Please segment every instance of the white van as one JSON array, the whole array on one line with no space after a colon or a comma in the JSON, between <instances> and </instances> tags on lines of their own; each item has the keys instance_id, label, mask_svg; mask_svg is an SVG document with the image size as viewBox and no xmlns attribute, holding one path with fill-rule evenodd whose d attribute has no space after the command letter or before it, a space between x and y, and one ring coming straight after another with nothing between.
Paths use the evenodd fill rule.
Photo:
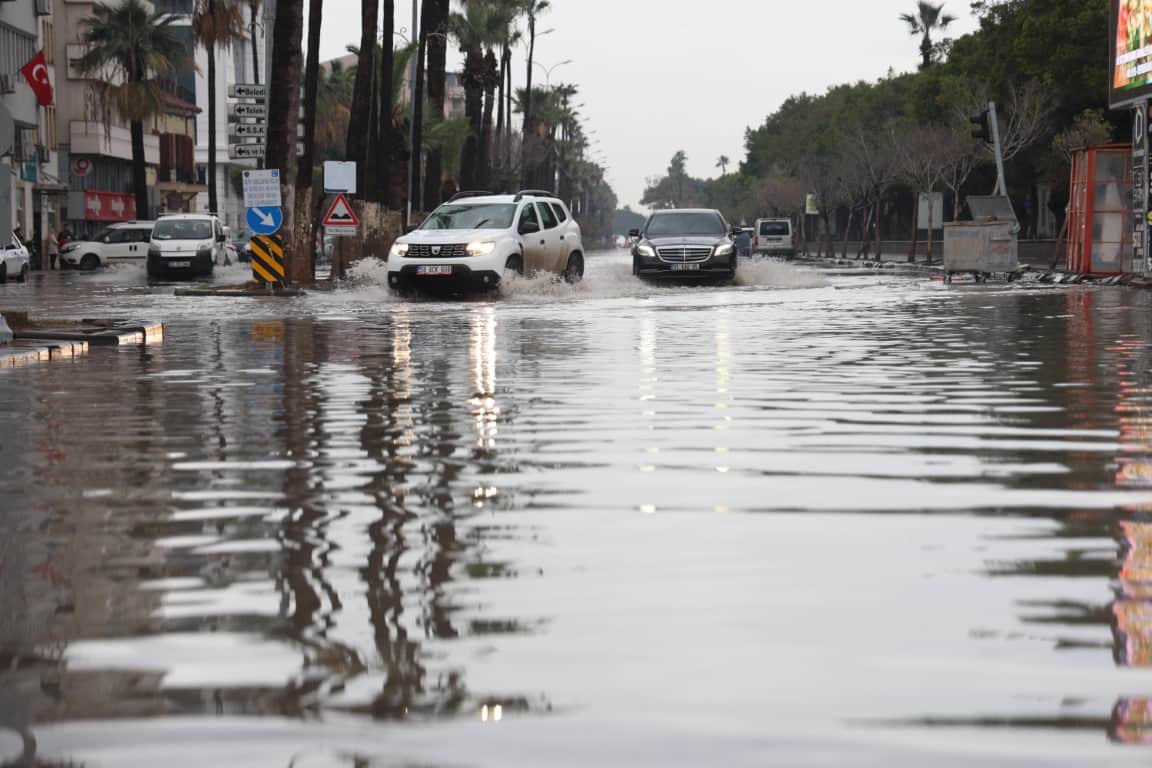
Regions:
<instances>
[{"instance_id":1,"label":"white van","mask_svg":"<svg viewBox=\"0 0 1152 768\"><path fill-rule=\"evenodd\" d=\"M794 259L796 253L792 223L790 219L784 218L756 219L752 244L753 255L764 255L780 257L787 259Z\"/></svg>"},{"instance_id":2,"label":"white van","mask_svg":"<svg viewBox=\"0 0 1152 768\"><path fill-rule=\"evenodd\" d=\"M71 267L89 270L119 262L144 262L147 257L150 237L154 225L154 221L130 221L114 224L102 230L92 240L79 240L68 243L62 250L60 256L65 268Z\"/></svg>"}]
</instances>

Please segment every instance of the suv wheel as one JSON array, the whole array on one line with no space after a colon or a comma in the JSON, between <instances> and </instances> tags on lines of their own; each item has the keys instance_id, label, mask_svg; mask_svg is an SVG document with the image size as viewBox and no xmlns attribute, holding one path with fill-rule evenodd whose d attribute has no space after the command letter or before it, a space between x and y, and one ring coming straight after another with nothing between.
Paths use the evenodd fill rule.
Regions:
<instances>
[{"instance_id":1,"label":"suv wheel","mask_svg":"<svg viewBox=\"0 0 1152 768\"><path fill-rule=\"evenodd\" d=\"M7 268L6 263L0 260L0 283L7 283Z\"/></svg>"},{"instance_id":2,"label":"suv wheel","mask_svg":"<svg viewBox=\"0 0 1152 768\"><path fill-rule=\"evenodd\" d=\"M574 253L569 256L568 262L563 274L563 278L567 283L572 284L578 283L583 279L584 271L584 261L581 253Z\"/></svg>"},{"instance_id":3,"label":"suv wheel","mask_svg":"<svg viewBox=\"0 0 1152 768\"><path fill-rule=\"evenodd\" d=\"M100 266L99 258L94 254L90 253L83 256L78 264L82 270L94 270Z\"/></svg>"}]
</instances>

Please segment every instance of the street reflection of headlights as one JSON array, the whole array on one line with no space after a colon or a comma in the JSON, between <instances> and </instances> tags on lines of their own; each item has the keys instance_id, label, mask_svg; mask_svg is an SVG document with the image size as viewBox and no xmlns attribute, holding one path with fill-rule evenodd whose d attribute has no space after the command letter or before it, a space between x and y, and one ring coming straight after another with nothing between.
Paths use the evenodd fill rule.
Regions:
<instances>
[{"instance_id":1,"label":"street reflection of headlights","mask_svg":"<svg viewBox=\"0 0 1152 768\"><path fill-rule=\"evenodd\" d=\"M647 258L652 258L656 255L654 250L651 246L645 245L638 245L636 248L637 255Z\"/></svg>"},{"instance_id":2,"label":"street reflection of headlights","mask_svg":"<svg viewBox=\"0 0 1152 768\"><path fill-rule=\"evenodd\" d=\"M730 244L723 244L717 245L714 252L713 256L727 256L732 254L734 250L734 245Z\"/></svg>"},{"instance_id":3,"label":"street reflection of headlights","mask_svg":"<svg viewBox=\"0 0 1152 768\"><path fill-rule=\"evenodd\" d=\"M475 242L469 243L466 247L467 254L471 256L479 256L491 254L495 250L496 243L491 241L485 242Z\"/></svg>"},{"instance_id":4,"label":"street reflection of headlights","mask_svg":"<svg viewBox=\"0 0 1152 768\"><path fill-rule=\"evenodd\" d=\"M391 250L391 255L395 257L402 257L406 256L409 250L409 245L405 243L394 243Z\"/></svg>"}]
</instances>

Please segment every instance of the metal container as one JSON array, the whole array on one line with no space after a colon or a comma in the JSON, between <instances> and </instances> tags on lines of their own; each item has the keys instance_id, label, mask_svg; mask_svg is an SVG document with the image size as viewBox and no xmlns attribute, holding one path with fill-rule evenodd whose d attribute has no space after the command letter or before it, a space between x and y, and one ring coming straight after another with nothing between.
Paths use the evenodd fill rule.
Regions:
<instances>
[{"instance_id":1,"label":"metal container","mask_svg":"<svg viewBox=\"0 0 1152 768\"><path fill-rule=\"evenodd\" d=\"M979 281L995 273L1005 273L1011 281L1019 270L1017 233L1019 228L1009 202L1004 198L970 198L969 205L977 220L945 224L943 265L947 281L954 273L972 272Z\"/></svg>"}]
</instances>

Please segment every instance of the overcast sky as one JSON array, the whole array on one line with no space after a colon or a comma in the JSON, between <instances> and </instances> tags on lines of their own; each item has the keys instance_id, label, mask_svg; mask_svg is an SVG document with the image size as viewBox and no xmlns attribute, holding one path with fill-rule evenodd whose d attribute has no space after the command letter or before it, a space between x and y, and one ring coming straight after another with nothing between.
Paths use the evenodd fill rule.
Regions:
<instances>
[{"instance_id":1,"label":"overcast sky","mask_svg":"<svg viewBox=\"0 0 1152 768\"><path fill-rule=\"evenodd\" d=\"M914 10L913 0L552 0L552 10L538 21L538 31L555 30L538 39L534 79L543 79L544 70L570 58L573 63L553 68L550 81L578 84L586 127L598 140L610 181L623 203L638 207L647 177L663 175L673 154L681 148L687 153L689 173L702 178L719 174L714 163L722 153L736 164L744 157L743 140L746 127L757 126L790 95L801 91L820 92L837 83L883 77L891 68L898 72L913 70L918 62L918 41L909 36L898 14ZM322 58L344 55L346 44L359 42L359 0L326 0ZM946 0L945 10L958 18L948 32L953 38L976 28L966 0ZM411 0L397 0L397 27L411 28ZM518 48L513 64L518 85L524 83L526 48ZM449 67L459 69L460 54L451 49Z\"/></svg>"}]
</instances>

